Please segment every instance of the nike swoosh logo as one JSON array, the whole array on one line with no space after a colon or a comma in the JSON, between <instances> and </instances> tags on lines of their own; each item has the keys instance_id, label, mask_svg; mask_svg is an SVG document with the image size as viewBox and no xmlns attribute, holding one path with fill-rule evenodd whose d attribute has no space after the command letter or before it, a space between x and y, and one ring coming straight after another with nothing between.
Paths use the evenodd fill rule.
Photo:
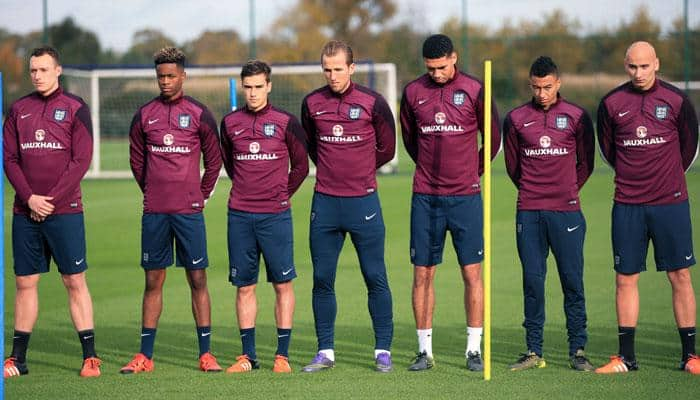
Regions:
<instances>
[{"instance_id":1,"label":"nike swoosh logo","mask_svg":"<svg viewBox=\"0 0 700 400\"><path fill-rule=\"evenodd\" d=\"M483 250L479 250L481 251L478 251L478 255L483 255Z\"/></svg>"},{"instance_id":2,"label":"nike swoosh logo","mask_svg":"<svg viewBox=\"0 0 700 400\"><path fill-rule=\"evenodd\" d=\"M83 257L83 259L76 261L75 260L75 265L79 265L83 263L84 259Z\"/></svg>"},{"instance_id":3,"label":"nike swoosh logo","mask_svg":"<svg viewBox=\"0 0 700 400\"><path fill-rule=\"evenodd\" d=\"M572 227L567 227L567 232L572 232L579 228L581 226L579 225Z\"/></svg>"},{"instance_id":4,"label":"nike swoosh logo","mask_svg":"<svg viewBox=\"0 0 700 400\"><path fill-rule=\"evenodd\" d=\"M94 335L91 335L83 337L84 340L86 340L90 339L94 337Z\"/></svg>"},{"instance_id":5,"label":"nike swoosh logo","mask_svg":"<svg viewBox=\"0 0 700 400\"><path fill-rule=\"evenodd\" d=\"M534 121L530 121L532 122L524 123L523 125L524 127L528 127L536 122Z\"/></svg>"},{"instance_id":6,"label":"nike swoosh logo","mask_svg":"<svg viewBox=\"0 0 700 400\"><path fill-rule=\"evenodd\" d=\"M192 263L192 264L196 265L200 263L200 262L204 260L203 256L202 258L201 258L194 260L193 258Z\"/></svg>"},{"instance_id":7,"label":"nike swoosh logo","mask_svg":"<svg viewBox=\"0 0 700 400\"><path fill-rule=\"evenodd\" d=\"M151 120L149 118L148 123L150 125L158 121L159 119L160 118L155 118L157 119Z\"/></svg>"},{"instance_id":8,"label":"nike swoosh logo","mask_svg":"<svg viewBox=\"0 0 700 400\"><path fill-rule=\"evenodd\" d=\"M374 213L368 216L365 216L365 220L368 221L372 219L376 216L377 213Z\"/></svg>"},{"instance_id":9,"label":"nike swoosh logo","mask_svg":"<svg viewBox=\"0 0 700 400\"><path fill-rule=\"evenodd\" d=\"M688 333L687 337L688 335L690 337L691 336L695 336L696 334L696 332L692 332L694 333Z\"/></svg>"},{"instance_id":10,"label":"nike swoosh logo","mask_svg":"<svg viewBox=\"0 0 700 400\"><path fill-rule=\"evenodd\" d=\"M288 337L289 335L290 334L286 334L282 335L278 335L278 338Z\"/></svg>"},{"instance_id":11,"label":"nike swoosh logo","mask_svg":"<svg viewBox=\"0 0 700 400\"><path fill-rule=\"evenodd\" d=\"M283 275L285 276L289 274L293 269L294 268L291 268L286 271L283 271L282 274Z\"/></svg>"},{"instance_id":12,"label":"nike swoosh logo","mask_svg":"<svg viewBox=\"0 0 700 400\"><path fill-rule=\"evenodd\" d=\"M141 337L149 336L152 334L148 333L144 333L146 334L141 334Z\"/></svg>"},{"instance_id":13,"label":"nike swoosh logo","mask_svg":"<svg viewBox=\"0 0 700 400\"><path fill-rule=\"evenodd\" d=\"M421 105L425 103L426 102L428 101L425 99L421 99L423 100L418 100L418 105Z\"/></svg>"},{"instance_id":14,"label":"nike swoosh logo","mask_svg":"<svg viewBox=\"0 0 700 400\"><path fill-rule=\"evenodd\" d=\"M629 110L627 111L618 113L618 116L621 117L622 117L628 114L630 112Z\"/></svg>"},{"instance_id":15,"label":"nike swoosh logo","mask_svg":"<svg viewBox=\"0 0 700 400\"><path fill-rule=\"evenodd\" d=\"M20 115L20 119L24 119L32 115L31 114L31 113L27 114Z\"/></svg>"},{"instance_id":16,"label":"nike swoosh logo","mask_svg":"<svg viewBox=\"0 0 700 400\"><path fill-rule=\"evenodd\" d=\"M211 334L211 332L205 332L207 333L202 333L201 336L203 337L210 336Z\"/></svg>"},{"instance_id":17,"label":"nike swoosh logo","mask_svg":"<svg viewBox=\"0 0 700 400\"><path fill-rule=\"evenodd\" d=\"M690 260L693 256L692 254L688 256L685 256L685 258L686 260Z\"/></svg>"},{"instance_id":18,"label":"nike swoosh logo","mask_svg":"<svg viewBox=\"0 0 700 400\"><path fill-rule=\"evenodd\" d=\"M314 114L317 115L321 115L326 113L329 111L318 111Z\"/></svg>"},{"instance_id":19,"label":"nike swoosh logo","mask_svg":"<svg viewBox=\"0 0 700 400\"><path fill-rule=\"evenodd\" d=\"M241 336L240 334L241 338L247 336L247 334L241 334Z\"/></svg>"},{"instance_id":20,"label":"nike swoosh logo","mask_svg":"<svg viewBox=\"0 0 700 400\"><path fill-rule=\"evenodd\" d=\"M240 129L242 130L238 130L234 131L234 135L236 136L240 134L246 130L244 129Z\"/></svg>"}]
</instances>

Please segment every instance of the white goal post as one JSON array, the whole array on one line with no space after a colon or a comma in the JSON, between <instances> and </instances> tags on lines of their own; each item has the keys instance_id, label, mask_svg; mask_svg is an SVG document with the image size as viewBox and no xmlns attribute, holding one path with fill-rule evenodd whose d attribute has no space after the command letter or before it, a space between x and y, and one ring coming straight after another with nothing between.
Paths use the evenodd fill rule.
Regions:
<instances>
[{"instance_id":1,"label":"white goal post","mask_svg":"<svg viewBox=\"0 0 700 400\"><path fill-rule=\"evenodd\" d=\"M131 178L128 160L128 131L131 120L138 107L158 94L154 68L105 68L85 69L66 67L63 71L63 86L69 91L83 98L90 107L93 125L94 141L93 161L86 176L90 178ZM320 64L299 64L295 65L271 65L273 89L269 99L273 105L299 116L303 97L311 91L325 84ZM218 123L230 109L231 102L230 77L238 81L241 66L195 67L186 68L187 78L184 87L185 92L205 104L213 113ZM398 106L396 66L391 63L360 62L356 64L353 81L376 90L385 97L398 124ZM383 173L396 172L398 165L397 151L392 161L381 169ZM240 99L244 98L239 86L235 91ZM397 137L397 149L400 142Z\"/></svg>"}]
</instances>

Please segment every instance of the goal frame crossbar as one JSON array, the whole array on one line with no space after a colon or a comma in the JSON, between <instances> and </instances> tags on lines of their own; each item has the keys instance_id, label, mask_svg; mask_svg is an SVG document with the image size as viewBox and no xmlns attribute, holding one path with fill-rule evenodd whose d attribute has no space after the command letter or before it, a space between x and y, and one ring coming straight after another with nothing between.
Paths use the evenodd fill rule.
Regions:
<instances>
[{"instance_id":1,"label":"goal frame crossbar","mask_svg":"<svg viewBox=\"0 0 700 400\"><path fill-rule=\"evenodd\" d=\"M100 100L100 80L112 78L140 78L155 77L154 68L132 68L84 69L67 67L62 70L64 76L88 79L90 91L89 105L91 113L93 132L93 157L90 168L85 178L131 178L131 172L127 170L103 170L100 151L101 147L100 116L101 107ZM396 121L398 100L397 91L396 64L391 63L383 63L361 62L356 64L355 73L387 72L386 82L378 82L376 86L382 85L384 94ZM205 67L197 66L187 67L187 76L192 77L224 76L231 77L237 77L240 73L241 65L228 66ZM318 75L323 72L318 64L271 65L277 74L300 75ZM388 173L396 171L398 164L398 146L394 156L389 164L383 167L381 172Z\"/></svg>"}]
</instances>

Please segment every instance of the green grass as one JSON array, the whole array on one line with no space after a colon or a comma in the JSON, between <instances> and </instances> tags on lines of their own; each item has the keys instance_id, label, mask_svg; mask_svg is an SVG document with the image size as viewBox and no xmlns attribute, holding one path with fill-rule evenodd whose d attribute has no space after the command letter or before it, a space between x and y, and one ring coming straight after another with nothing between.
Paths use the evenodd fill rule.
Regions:
<instances>
[{"instance_id":1,"label":"green grass","mask_svg":"<svg viewBox=\"0 0 700 400\"><path fill-rule=\"evenodd\" d=\"M127 139L103 139L100 143L101 169L104 170L118 170L129 171L129 143Z\"/></svg>"},{"instance_id":2,"label":"green grass","mask_svg":"<svg viewBox=\"0 0 700 400\"><path fill-rule=\"evenodd\" d=\"M339 262L337 278L338 316L336 330L337 367L331 372L314 375L275 376L270 372L275 344L273 292L268 284L259 285L258 353L263 369L243 376L197 372L195 330L189 304L189 293L182 269L171 268L164 293L165 303L155 348L156 372L147 375L121 376L117 371L138 350L143 273L139 264L141 196L133 180L88 181L83 184L88 238L89 281L94 303L98 352L104 361L102 378L90 380L79 379L80 347L67 310L66 295L55 270L43 276L40 285L40 315L31 339L29 354L30 376L6 381L6 394L9 399L180 398L460 398L477 396L485 399L520 398L696 398L698 379L675 370L681 350L671 308L670 286L663 273L645 272L640 279L641 309L637 338L637 350L641 371L616 377L579 373L568 370L566 338L561 289L551 256L547 288L545 354L548 364L546 369L513 373L505 368L525 349L522 322L521 275L514 235L515 190L503 171L503 160L499 157L494 166L493 253L493 371L490 383L464 369L465 322L462 301L462 285L451 245L446 246L444 262L437 273L434 340L437 368L427 373L409 373L405 369L417 346L410 299L412 275L408 254L411 179L408 162L401 163L402 174L380 178L380 193L387 230L386 259L394 303L395 329L393 355L396 370L388 375L372 372L373 337L366 305L366 293L352 245L348 239ZM585 278L589 323L589 342L586 351L597 366L617 350L616 321L614 306L614 274L611 267L610 220L612 173L601 166L583 190L582 202L589 227L585 247L586 269ZM209 285L213 303L213 351L227 367L240 351L234 307L235 289L227 282L226 203L230 182L222 179L206 211L210 262ZM316 347L311 306L312 273L308 247L308 220L313 181L310 177L293 200L298 278L295 282L297 305L290 357L296 371L312 357ZM5 276L5 338L12 334L14 288L9 230L12 190L5 190L6 269ZM687 175L691 194L697 199L700 175L697 169ZM695 201L690 208L696 220L694 236L698 238L700 208ZM699 275L694 271L694 287L700 287ZM5 340L5 355L10 351L10 340Z\"/></svg>"}]
</instances>

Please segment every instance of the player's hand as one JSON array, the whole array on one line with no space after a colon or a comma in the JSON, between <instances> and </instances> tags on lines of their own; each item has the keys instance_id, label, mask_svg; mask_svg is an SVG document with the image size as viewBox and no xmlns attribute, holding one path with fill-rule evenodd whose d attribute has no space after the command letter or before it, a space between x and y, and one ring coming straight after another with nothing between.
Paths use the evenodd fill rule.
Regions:
<instances>
[{"instance_id":1,"label":"player's hand","mask_svg":"<svg viewBox=\"0 0 700 400\"><path fill-rule=\"evenodd\" d=\"M31 211L44 218L50 215L55 209L54 205L49 202L54 199L52 198L54 197L37 195L32 194L28 200L28 205Z\"/></svg>"},{"instance_id":2,"label":"player's hand","mask_svg":"<svg viewBox=\"0 0 700 400\"><path fill-rule=\"evenodd\" d=\"M33 211L31 211L30 214L30 218L35 221L38 222L42 222L47 218L45 217L41 216Z\"/></svg>"}]
</instances>

